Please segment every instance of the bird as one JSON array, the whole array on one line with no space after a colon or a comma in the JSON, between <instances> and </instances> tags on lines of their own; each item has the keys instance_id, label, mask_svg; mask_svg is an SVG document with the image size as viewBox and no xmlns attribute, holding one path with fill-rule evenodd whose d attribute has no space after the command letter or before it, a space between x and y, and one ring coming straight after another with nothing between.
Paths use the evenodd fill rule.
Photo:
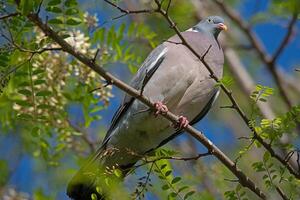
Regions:
<instances>
[{"instance_id":1,"label":"bird","mask_svg":"<svg viewBox=\"0 0 300 200\"><path fill-rule=\"evenodd\" d=\"M143 103L129 95L125 94L123 101L114 115L109 128L102 144L96 152L89 160L77 173L70 181L67 188L67 194L71 199L78 200L83 200L91 199L91 194L96 194L99 199L105 199L105 192L100 192L97 182L102 176L95 172L99 169L120 169L123 178L141 157L150 153L156 149L164 145L182 133L184 128L188 125L193 125L202 119L207 113L216 99L219 93L219 89L205 66L182 42L177 33L168 39L154 49L145 60L131 81L130 86L141 91L144 96L154 102L155 110L151 110ZM205 55L204 60L210 67L217 78L222 78L224 61L223 51L217 39L220 32L227 29L223 19L219 16L209 16L191 28L181 33L186 42L193 48L198 55ZM180 116L175 129L168 120L159 115L169 111Z\"/></svg>"}]
</instances>

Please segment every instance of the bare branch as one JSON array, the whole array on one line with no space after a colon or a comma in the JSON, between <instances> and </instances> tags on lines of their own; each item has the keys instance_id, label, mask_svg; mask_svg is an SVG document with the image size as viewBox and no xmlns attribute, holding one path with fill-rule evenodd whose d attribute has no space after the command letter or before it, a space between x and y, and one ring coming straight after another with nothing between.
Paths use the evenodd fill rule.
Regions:
<instances>
[{"instance_id":1,"label":"bare branch","mask_svg":"<svg viewBox=\"0 0 300 200\"><path fill-rule=\"evenodd\" d=\"M28 59L23 62L20 63L11 68L2 75L1 74L0 84L3 80L4 82L4 79L14 72L15 72L25 64L28 62L30 62L32 58L32 57L31 55Z\"/></svg>"},{"instance_id":2,"label":"bare branch","mask_svg":"<svg viewBox=\"0 0 300 200\"><path fill-rule=\"evenodd\" d=\"M276 190L280 195L282 198L282 199L286 200L290 200L291 199L286 196L286 195L279 186L276 186Z\"/></svg>"},{"instance_id":3,"label":"bare branch","mask_svg":"<svg viewBox=\"0 0 300 200\"><path fill-rule=\"evenodd\" d=\"M139 164L134 166L134 169L136 169L147 164L156 162L162 160L171 160L186 161L197 160L203 157L209 156L214 154L211 153L213 152L208 152L200 154L199 154L195 156L191 157L180 157L168 156L164 156L153 159L148 160L144 155L140 155L134 154L136 156L141 157L141 158L143 161L143 163Z\"/></svg>"},{"instance_id":4,"label":"bare branch","mask_svg":"<svg viewBox=\"0 0 300 200\"><path fill-rule=\"evenodd\" d=\"M22 52L25 52L33 54L41 54L47 51L59 51L63 49L60 47L47 47L36 50L27 49L22 47L15 42L13 38L12 33L11 34L10 29L8 29L10 36L10 38L9 38L4 34L2 32L1 36L4 38L12 45L17 49Z\"/></svg>"},{"instance_id":5,"label":"bare branch","mask_svg":"<svg viewBox=\"0 0 300 200\"><path fill-rule=\"evenodd\" d=\"M149 183L151 179L150 178L151 173L153 169L154 163L155 162L153 162L150 167L149 171L147 172L147 176L142 178L146 178L145 179L144 183L142 183L142 189L139 191L138 189L135 193L135 199L141 198L140 197L144 192L146 189L148 183L151 184Z\"/></svg>"},{"instance_id":6,"label":"bare branch","mask_svg":"<svg viewBox=\"0 0 300 200\"><path fill-rule=\"evenodd\" d=\"M74 124L68 119L66 120L71 128L77 132L81 133L82 134L81 137L85 143L89 146L91 154L95 152L97 147L97 143L96 143L92 141L91 140L88 136L88 135L87 131L78 126Z\"/></svg>"},{"instance_id":7,"label":"bare branch","mask_svg":"<svg viewBox=\"0 0 300 200\"><path fill-rule=\"evenodd\" d=\"M168 3L166 10L166 11L168 14L169 10L171 3L172 0L169 0Z\"/></svg>"},{"instance_id":8,"label":"bare branch","mask_svg":"<svg viewBox=\"0 0 300 200\"><path fill-rule=\"evenodd\" d=\"M121 7L114 3L108 0L103 0L107 3L116 8L121 12L124 13L124 14L114 18L112 19L117 19L122 17L126 15L133 14L148 13L158 12L156 11L158 10L150 9L134 10L129 10L121 8Z\"/></svg>"},{"instance_id":9,"label":"bare branch","mask_svg":"<svg viewBox=\"0 0 300 200\"><path fill-rule=\"evenodd\" d=\"M0 20L2 20L12 17L20 15L21 14L17 12L15 13L11 13L6 15L0 16Z\"/></svg>"},{"instance_id":10,"label":"bare branch","mask_svg":"<svg viewBox=\"0 0 300 200\"><path fill-rule=\"evenodd\" d=\"M41 10L41 7L43 3L43 0L40 0L40 1L36 14L39 14Z\"/></svg>"},{"instance_id":11,"label":"bare branch","mask_svg":"<svg viewBox=\"0 0 300 200\"><path fill-rule=\"evenodd\" d=\"M298 17L298 13L296 11L293 15L291 20L288 26L286 35L285 36L278 48L274 54L273 57L270 62L273 63L273 67L275 67L274 63L276 62L278 58L284 50L288 44L291 38L294 31L295 27Z\"/></svg>"},{"instance_id":12,"label":"bare branch","mask_svg":"<svg viewBox=\"0 0 300 200\"><path fill-rule=\"evenodd\" d=\"M224 180L230 182L238 183L239 181L240 180L234 179L229 179L225 178Z\"/></svg>"},{"instance_id":13,"label":"bare branch","mask_svg":"<svg viewBox=\"0 0 300 200\"><path fill-rule=\"evenodd\" d=\"M220 106L221 109L235 109L234 106L235 105L227 105L223 106Z\"/></svg>"}]
</instances>

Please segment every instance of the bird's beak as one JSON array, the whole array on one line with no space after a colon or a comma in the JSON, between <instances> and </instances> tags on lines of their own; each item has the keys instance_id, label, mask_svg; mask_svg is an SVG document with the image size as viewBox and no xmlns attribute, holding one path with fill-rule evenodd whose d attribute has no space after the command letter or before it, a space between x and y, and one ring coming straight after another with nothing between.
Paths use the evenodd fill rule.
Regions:
<instances>
[{"instance_id":1,"label":"bird's beak","mask_svg":"<svg viewBox=\"0 0 300 200\"><path fill-rule=\"evenodd\" d=\"M224 30L227 31L227 29L228 29L226 25L222 23L218 23L218 27L220 30Z\"/></svg>"}]
</instances>

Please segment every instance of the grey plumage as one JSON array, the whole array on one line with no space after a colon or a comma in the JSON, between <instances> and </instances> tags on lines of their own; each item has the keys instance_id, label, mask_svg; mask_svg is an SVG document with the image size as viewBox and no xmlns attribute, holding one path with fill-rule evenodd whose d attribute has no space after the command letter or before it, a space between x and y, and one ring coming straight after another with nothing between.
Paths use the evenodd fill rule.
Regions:
<instances>
[{"instance_id":1,"label":"grey plumage","mask_svg":"<svg viewBox=\"0 0 300 200\"><path fill-rule=\"evenodd\" d=\"M208 71L205 67L189 49L181 44L179 37L175 35L153 50L146 59L137 73L132 80L130 85L136 89L144 89L143 94L154 102L160 101L167 105L168 109L175 114L184 116L191 120L190 125L198 122L207 113L218 94L218 90L215 86L215 82L211 79ZM148 108L143 103L125 94L124 99L113 119L102 145L87 165L83 167L70 183L67 191L68 195L74 199L89 199L95 183L94 178L87 178L85 174L92 170L91 165L96 166L110 167L117 166L126 174L127 170L139 160L140 156L153 150L161 146L181 133L181 131L176 130L171 126L169 121L160 116L156 118L151 112L140 112ZM220 78L222 76L224 59L222 50L216 39L221 29L224 29L223 19L219 17L213 16L201 21L201 22L191 29L182 33L185 39L199 55L203 55L211 45L211 47L205 58L205 60L213 70L216 76Z\"/></svg>"}]
</instances>

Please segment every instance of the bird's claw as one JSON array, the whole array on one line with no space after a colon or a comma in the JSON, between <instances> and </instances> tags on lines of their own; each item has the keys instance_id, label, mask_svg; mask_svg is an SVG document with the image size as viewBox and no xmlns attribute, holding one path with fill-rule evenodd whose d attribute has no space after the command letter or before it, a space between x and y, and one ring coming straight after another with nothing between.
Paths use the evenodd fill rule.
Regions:
<instances>
[{"instance_id":1,"label":"bird's claw","mask_svg":"<svg viewBox=\"0 0 300 200\"><path fill-rule=\"evenodd\" d=\"M160 114L165 114L169 111L168 110L167 106L162 103L162 102L159 101L154 103L155 108L155 112L154 114L156 117Z\"/></svg>"},{"instance_id":2,"label":"bird's claw","mask_svg":"<svg viewBox=\"0 0 300 200\"><path fill-rule=\"evenodd\" d=\"M180 116L178 120L178 122L179 123L175 124L175 128L180 128L178 129L186 128L189 124L189 122L187 118L183 116Z\"/></svg>"}]
</instances>

